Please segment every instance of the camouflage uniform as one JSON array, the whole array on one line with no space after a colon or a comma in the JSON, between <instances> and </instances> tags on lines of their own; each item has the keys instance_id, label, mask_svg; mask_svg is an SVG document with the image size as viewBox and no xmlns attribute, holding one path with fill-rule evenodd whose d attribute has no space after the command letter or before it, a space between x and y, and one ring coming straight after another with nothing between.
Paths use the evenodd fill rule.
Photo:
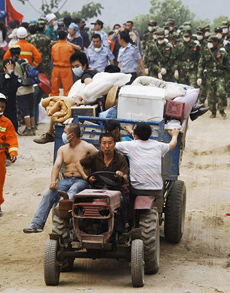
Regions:
<instances>
[{"instance_id":1,"label":"camouflage uniform","mask_svg":"<svg viewBox=\"0 0 230 293\"><path fill-rule=\"evenodd\" d=\"M197 67L199 59L199 45L198 45L192 40L189 41L191 42L185 42L183 39L175 48L175 65L174 69L179 71L179 83L186 84L195 87L197 87ZM186 37L191 37L191 32L190 28L185 28L184 26L183 31L183 36Z\"/></svg>"},{"instance_id":2,"label":"camouflage uniform","mask_svg":"<svg viewBox=\"0 0 230 293\"><path fill-rule=\"evenodd\" d=\"M204 70L207 70L207 81L206 79L207 87L207 92L208 104L212 113L212 117L216 117L216 105L218 102L218 109L222 114L227 105L227 102L225 88L225 70L230 70L230 59L225 49L223 48L219 48L217 44L217 46L211 49L205 48L199 61L198 68L198 72L197 77L202 79ZM217 41L217 38L214 36L210 36L208 40L211 42L213 41Z\"/></svg>"},{"instance_id":3,"label":"camouflage uniform","mask_svg":"<svg viewBox=\"0 0 230 293\"><path fill-rule=\"evenodd\" d=\"M149 71L149 75L155 77L155 78L159 78L158 73L159 69L165 68L167 72L166 73L165 75L162 75L162 79L166 81L171 81L173 80L173 76L172 67L174 62L173 61L173 47L172 45L165 42L165 40L163 44L158 44L156 40L149 45L149 46L147 54L147 58ZM164 30L159 30L156 32L157 38L165 39L164 38Z\"/></svg>"},{"instance_id":4,"label":"camouflage uniform","mask_svg":"<svg viewBox=\"0 0 230 293\"><path fill-rule=\"evenodd\" d=\"M31 45L32 43L38 50L42 56L42 60L41 61L37 67L37 70L41 73L42 73L46 74L49 78L50 80L51 76L51 42L50 38L43 33L39 32L38 32L32 37L31 41Z\"/></svg>"}]
</instances>

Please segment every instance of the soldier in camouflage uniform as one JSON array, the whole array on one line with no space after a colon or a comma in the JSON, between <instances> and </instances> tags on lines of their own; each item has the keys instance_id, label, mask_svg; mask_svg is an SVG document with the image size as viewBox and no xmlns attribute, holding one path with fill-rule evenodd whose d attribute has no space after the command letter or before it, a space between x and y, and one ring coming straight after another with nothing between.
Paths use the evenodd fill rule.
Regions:
<instances>
[{"instance_id":1,"label":"soldier in camouflage uniform","mask_svg":"<svg viewBox=\"0 0 230 293\"><path fill-rule=\"evenodd\" d=\"M146 49L146 46L149 41L152 40L153 34L153 32L157 24L157 22L152 20L152 21L149 22L148 27L148 31L145 31L143 35L142 45L143 51Z\"/></svg>"},{"instance_id":2,"label":"soldier in camouflage uniform","mask_svg":"<svg viewBox=\"0 0 230 293\"><path fill-rule=\"evenodd\" d=\"M207 92L208 104L212 113L210 117L215 119L216 115L216 104L218 104L218 109L222 117L227 117L224 111L227 106L227 102L225 88L225 70L230 70L230 59L227 53L224 48L218 48L218 39L214 34L208 38L208 42L207 46L203 52L198 65L197 84L200 86L202 83L203 74L204 70L207 70L207 81L206 79L207 87Z\"/></svg>"},{"instance_id":3,"label":"soldier in camouflage uniform","mask_svg":"<svg viewBox=\"0 0 230 293\"><path fill-rule=\"evenodd\" d=\"M30 44L32 37L36 34L37 28L37 23L30 23L28 27L29 33L30 33L26 38L26 42L27 40Z\"/></svg>"},{"instance_id":4,"label":"soldier in camouflage uniform","mask_svg":"<svg viewBox=\"0 0 230 293\"><path fill-rule=\"evenodd\" d=\"M49 37L44 34L45 26L45 22L41 20L40 19L37 23L37 33L32 37L30 42L36 47L42 56L42 59L37 68L38 72L46 74L49 78L50 80L51 76L51 41Z\"/></svg>"},{"instance_id":5,"label":"soldier in camouflage uniform","mask_svg":"<svg viewBox=\"0 0 230 293\"><path fill-rule=\"evenodd\" d=\"M190 27L183 27L183 40L176 46L175 51L175 56L174 77L179 80L179 83L186 84L195 87L197 87L196 81L197 79L197 68L199 57L199 45L198 45L192 40L191 39L192 34L191 29Z\"/></svg>"},{"instance_id":6,"label":"soldier in camouflage uniform","mask_svg":"<svg viewBox=\"0 0 230 293\"><path fill-rule=\"evenodd\" d=\"M149 75L167 81L172 81L173 77L173 74L171 69L173 64L173 46L165 41L164 38L164 29L158 29L156 33L157 39L157 41L152 42L149 46L149 47L146 58L147 58L148 65L149 71Z\"/></svg>"},{"instance_id":7,"label":"soldier in camouflage uniform","mask_svg":"<svg viewBox=\"0 0 230 293\"><path fill-rule=\"evenodd\" d=\"M205 49L207 45L207 41L204 37L204 29L202 27L198 27L197 30L197 42L198 40L200 47L199 58L199 60L202 54L203 50L205 50ZM204 104L206 99L207 92L206 91L206 70L203 74L203 76L202 83L200 87L199 100L201 104Z\"/></svg>"}]
</instances>

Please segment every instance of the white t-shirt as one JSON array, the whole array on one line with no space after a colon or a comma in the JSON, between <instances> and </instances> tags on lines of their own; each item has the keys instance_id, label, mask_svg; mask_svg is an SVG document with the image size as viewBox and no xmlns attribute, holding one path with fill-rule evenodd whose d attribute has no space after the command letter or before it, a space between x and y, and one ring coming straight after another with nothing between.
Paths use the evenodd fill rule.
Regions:
<instances>
[{"instance_id":1,"label":"white t-shirt","mask_svg":"<svg viewBox=\"0 0 230 293\"><path fill-rule=\"evenodd\" d=\"M161 174L161 159L169 150L169 144L163 143L153 140L143 141L139 139L137 140L121 142L116 143L116 147L119 152L125 155L129 156L130 162L130 176L131 184L135 189L152 190L159 190L163 188L163 182Z\"/></svg>"}]
</instances>

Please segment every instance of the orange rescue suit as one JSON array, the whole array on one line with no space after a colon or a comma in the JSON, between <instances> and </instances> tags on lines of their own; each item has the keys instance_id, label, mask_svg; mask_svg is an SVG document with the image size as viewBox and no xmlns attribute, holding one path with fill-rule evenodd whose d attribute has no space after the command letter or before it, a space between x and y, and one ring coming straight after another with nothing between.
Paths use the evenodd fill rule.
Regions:
<instances>
[{"instance_id":1,"label":"orange rescue suit","mask_svg":"<svg viewBox=\"0 0 230 293\"><path fill-rule=\"evenodd\" d=\"M4 148L0 147L0 201L0 205L4 202L3 193L3 189L5 178L6 171L5 162L6 158L5 151L9 152L10 156L17 156L18 148L18 142L16 133L13 125L11 121L3 115L1 116L0 117L0 146L4 143L8 143L9 144L8 148Z\"/></svg>"},{"instance_id":2,"label":"orange rescue suit","mask_svg":"<svg viewBox=\"0 0 230 293\"><path fill-rule=\"evenodd\" d=\"M21 48L20 56L18 56L22 59L27 59L30 64L35 67L37 67L41 60L41 55L37 49L34 45L30 43L25 40L19 40L18 42L13 45L19 45ZM11 53L9 49L8 49L5 54L4 56L4 60L12 58L11 57Z\"/></svg>"},{"instance_id":3,"label":"orange rescue suit","mask_svg":"<svg viewBox=\"0 0 230 293\"><path fill-rule=\"evenodd\" d=\"M56 44L52 46L51 57L54 66L53 68L51 81L52 87L52 91L50 95L51 96L59 96L59 88L61 84L62 84L64 92L64 96L67 96L73 84L71 65L69 60L71 56L75 51L72 46L73 45L68 44L65 40L59 40Z\"/></svg>"}]
</instances>

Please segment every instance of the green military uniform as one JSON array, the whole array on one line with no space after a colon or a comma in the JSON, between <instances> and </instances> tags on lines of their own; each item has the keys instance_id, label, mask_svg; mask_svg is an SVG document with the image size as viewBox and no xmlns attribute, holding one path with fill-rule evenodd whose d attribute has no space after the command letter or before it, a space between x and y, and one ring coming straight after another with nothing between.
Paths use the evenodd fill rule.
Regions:
<instances>
[{"instance_id":1,"label":"green military uniform","mask_svg":"<svg viewBox=\"0 0 230 293\"><path fill-rule=\"evenodd\" d=\"M161 29L156 32L157 40L157 41L152 42L149 46L149 48L146 57L148 61L149 75L158 78L162 79L166 81L171 81L173 80L173 76L172 67L174 62L173 61L173 45L169 44L164 41L164 31L165 30ZM163 42L162 44L158 44L158 40L162 40ZM166 70L162 71L161 70L162 68Z\"/></svg>"},{"instance_id":2,"label":"green military uniform","mask_svg":"<svg viewBox=\"0 0 230 293\"><path fill-rule=\"evenodd\" d=\"M30 34L29 33L27 37L26 38L26 42L27 40L30 44L32 38L36 32L37 24L37 22L32 22L34 23L30 23L28 27Z\"/></svg>"},{"instance_id":3,"label":"green military uniform","mask_svg":"<svg viewBox=\"0 0 230 293\"><path fill-rule=\"evenodd\" d=\"M152 40L153 36L153 32L156 31L157 23L156 21L150 21L148 25L148 30L144 32L143 37L142 44L142 46L143 52L146 48L146 46L148 42Z\"/></svg>"},{"instance_id":4,"label":"green military uniform","mask_svg":"<svg viewBox=\"0 0 230 293\"><path fill-rule=\"evenodd\" d=\"M219 48L217 44L216 46L210 49L207 47L203 52L198 65L198 72L197 76L199 80L203 78L204 69L207 71L207 81L206 79L207 87L207 94L208 102L210 109L212 113L211 117L213 118L216 117L216 104L218 104L218 109L223 117L225 117L224 109L226 108L227 104L226 94L225 89L225 71L230 69L230 59L225 49L223 48ZM209 37L208 42L218 42L218 38L214 35Z\"/></svg>"},{"instance_id":5,"label":"green military uniform","mask_svg":"<svg viewBox=\"0 0 230 293\"><path fill-rule=\"evenodd\" d=\"M229 27L229 23L226 19L226 21L222 21L222 27L221 25L223 35L222 39L225 49L229 56L230 56L230 45L229 41L230 41ZM230 96L230 73L226 71L225 72L225 76L226 88L226 92L229 98ZM226 33L225 31L226 29Z\"/></svg>"},{"instance_id":6,"label":"green military uniform","mask_svg":"<svg viewBox=\"0 0 230 293\"><path fill-rule=\"evenodd\" d=\"M189 43L184 40L178 43L178 44L175 48L175 63L174 70L179 72L179 83L186 84L194 87L198 87L196 82L197 78L197 68L199 57L199 45L198 45L192 40L191 39L191 31L190 27L184 27L183 30L183 38L190 38L190 39Z\"/></svg>"},{"instance_id":7,"label":"green military uniform","mask_svg":"<svg viewBox=\"0 0 230 293\"><path fill-rule=\"evenodd\" d=\"M51 42L50 38L43 33L39 31L32 37L31 41L31 45L32 44L37 48L40 53L42 57L41 61L38 66L37 69L40 73L42 73L46 74L49 78L50 80L51 76ZM45 25L44 21L38 21L37 26L43 28L45 27Z\"/></svg>"}]
</instances>

